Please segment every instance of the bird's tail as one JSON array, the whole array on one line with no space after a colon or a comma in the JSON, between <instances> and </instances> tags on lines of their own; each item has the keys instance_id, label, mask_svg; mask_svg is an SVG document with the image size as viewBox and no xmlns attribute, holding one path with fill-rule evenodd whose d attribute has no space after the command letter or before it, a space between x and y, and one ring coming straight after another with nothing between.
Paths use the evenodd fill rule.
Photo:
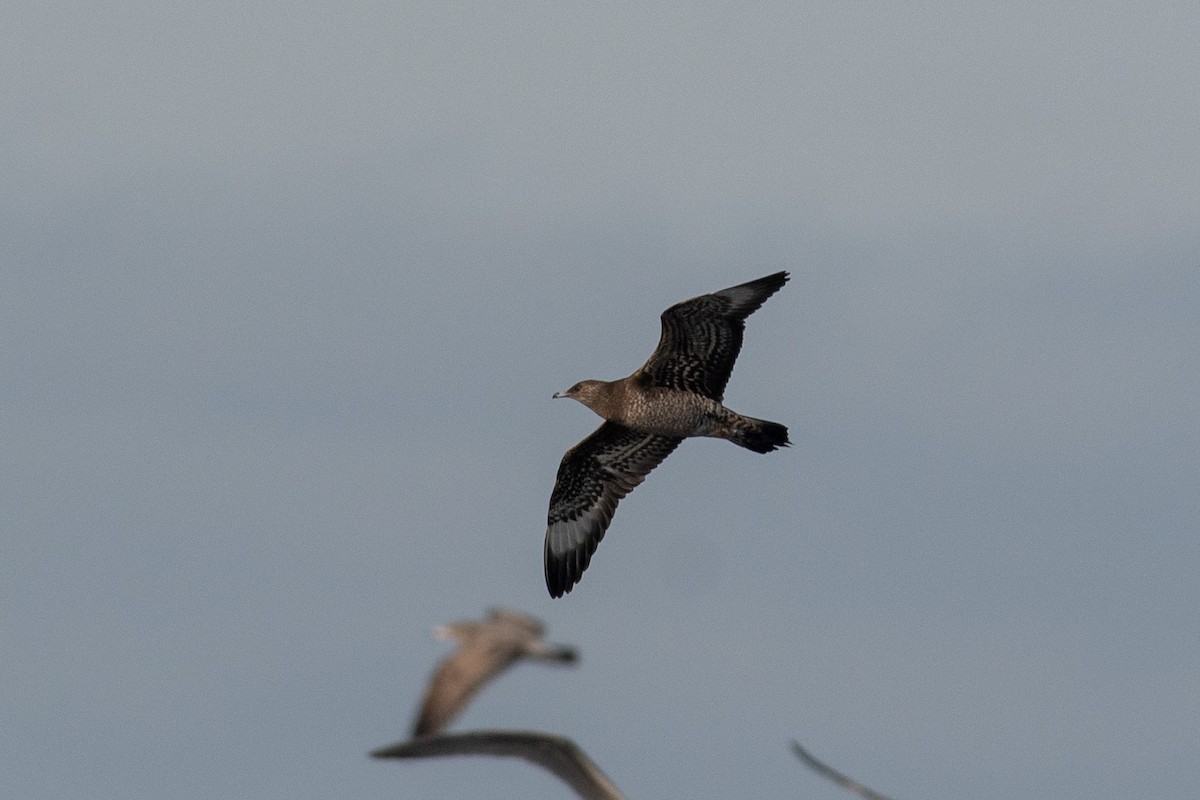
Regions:
<instances>
[{"instance_id":1,"label":"bird's tail","mask_svg":"<svg viewBox=\"0 0 1200 800\"><path fill-rule=\"evenodd\" d=\"M738 415L740 416L729 426L726 438L738 445L758 453L767 453L790 444L787 427L778 423Z\"/></svg>"}]
</instances>

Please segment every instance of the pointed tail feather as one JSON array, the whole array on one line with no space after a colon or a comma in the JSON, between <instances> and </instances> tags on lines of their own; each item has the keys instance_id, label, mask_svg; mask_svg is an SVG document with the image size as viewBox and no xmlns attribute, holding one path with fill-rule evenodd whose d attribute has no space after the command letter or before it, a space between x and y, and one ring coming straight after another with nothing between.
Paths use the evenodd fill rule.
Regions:
<instances>
[{"instance_id":1,"label":"pointed tail feather","mask_svg":"<svg viewBox=\"0 0 1200 800\"><path fill-rule=\"evenodd\" d=\"M729 439L740 446L744 447L757 453L767 453L790 444L787 427L781 424L765 420L743 417L736 426L731 429Z\"/></svg>"}]
</instances>

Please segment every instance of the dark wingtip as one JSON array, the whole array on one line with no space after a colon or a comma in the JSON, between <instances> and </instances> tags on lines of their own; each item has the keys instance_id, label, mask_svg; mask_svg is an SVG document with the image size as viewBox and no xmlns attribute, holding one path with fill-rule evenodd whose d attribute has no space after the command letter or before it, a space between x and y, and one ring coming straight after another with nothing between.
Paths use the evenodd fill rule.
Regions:
<instances>
[{"instance_id":1,"label":"dark wingtip","mask_svg":"<svg viewBox=\"0 0 1200 800\"><path fill-rule=\"evenodd\" d=\"M544 551L544 568L547 588L551 597L556 599L568 594L581 579L590 562L592 553L588 547L579 547L572 552L556 555L551 553L548 541ZM591 547L591 551L595 551L595 544L599 542L603 535L602 531Z\"/></svg>"},{"instance_id":2,"label":"dark wingtip","mask_svg":"<svg viewBox=\"0 0 1200 800\"><path fill-rule=\"evenodd\" d=\"M391 745L371 751L369 755L374 758L380 759L387 758L400 758L407 757L407 742L404 742Z\"/></svg>"},{"instance_id":3,"label":"dark wingtip","mask_svg":"<svg viewBox=\"0 0 1200 800\"><path fill-rule=\"evenodd\" d=\"M558 599L571 590L573 582L569 575L564 558L553 556L550 550L548 543L544 555L544 565L546 585L551 598Z\"/></svg>"},{"instance_id":4,"label":"dark wingtip","mask_svg":"<svg viewBox=\"0 0 1200 800\"><path fill-rule=\"evenodd\" d=\"M781 271L750 282L749 286L759 289L769 290L769 293L772 294L784 285L790 278L790 274L786 271Z\"/></svg>"},{"instance_id":5,"label":"dark wingtip","mask_svg":"<svg viewBox=\"0 0 1200 800\"><path fill-rule=\"evenodd\" d=\"M551 598L556 599L561 597L570 591L574 583L570 578L564 565L560 560L554 560L547 552L547 559L545 571L546 585Z\"/></svg>"},{"instance_id":6,"label":"dark wingtip","mask_svg":"<svg viewBox=\"0 0 1200 800\"><path fill-rule=\"evenodd\" d=\"M558 569L555 573L548 569L546 575L547 587L550 595L554 600L562 597L570 592L576 583L578 579L571 576L569 570L565 564L560 564Z\"/></svg>"},{"instance_id":7,"label":"dark wingtip","mask_svg":"<svg viewBox=\"0 0 1200 800\"><path fill-rule=\"evenodd\" d=\"M744 283L716 293L728 297L733 301L726 311L726 316L731 319L743 320L758 309L788 281L789 275L785 270L777 273Z\"/></svg>"}]
</instances>

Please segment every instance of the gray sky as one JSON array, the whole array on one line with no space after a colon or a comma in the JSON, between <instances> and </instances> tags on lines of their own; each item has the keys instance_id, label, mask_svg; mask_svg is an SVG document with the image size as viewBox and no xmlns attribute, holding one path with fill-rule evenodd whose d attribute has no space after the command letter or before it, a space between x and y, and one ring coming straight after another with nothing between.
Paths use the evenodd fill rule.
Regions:
<instances>
[{"instance_id":1,"label":"gray sky","mask_svg":"<svg viewBox=\"0 0 1200 800\"><path fill-rule=\"evenodd\" d=\"M1191 3L872 6L860 4L514 4L473 8L395 3L16 3L0 28L0 271L1 652L0 796L30 798L565 798L567 789L528 765L484 760L375 764L365 752L405 736L427 676L444 652L430 627L501 603L529 610L584 654L578 670L517 668L477 701L455 727L533 728L572 736L631 798L846 797L793 759L789 740L896 798L1189 797L1200 787L1200 457L1200 14ZM579 588L551 602L540 571L546 504L561 454L598 423L588 410L549 397L582 377L619 378L645 361L667 305L785 268L793 280L753 318L726 399L737 410L789 424L794 448L762 457L717 441L688 441L624 502Z\"/></svg>"}]
</instances>

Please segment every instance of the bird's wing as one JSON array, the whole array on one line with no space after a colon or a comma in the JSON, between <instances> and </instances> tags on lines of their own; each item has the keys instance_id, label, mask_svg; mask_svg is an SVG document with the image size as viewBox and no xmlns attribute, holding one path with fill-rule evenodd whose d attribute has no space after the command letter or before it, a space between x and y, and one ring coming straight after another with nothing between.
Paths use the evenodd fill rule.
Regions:
<instances>
[{"instance_id":1,"label":"bird's wing","mask_svg":"<svg viewBox=\"0 0 1200 800\"><path fill-rule=\"evenodd\" d=\"M635 487L678 446L682 439L638 432L612 422L605 422L595 431L568 451L561 462L549 506L545 546L545 571L547 586L552 597L561 597L580 579L611 520L619 500Z\"/></svg>"},{"instance_id":2,"label":"bird's wing","mask_svg":"<svg viewBox=\"0 0 1200 800\"><path fill-rule=\"evenodd\" d=\"M481 641L465 646L447 658L439 665L429 683L413 732L414 737L428 736L440 732L460 713L483 685L513 663L520 653L512 644Z\"/></svg>"},{"instance_id":3,"label":"bird's wing","mask_svg":"<svg viewBox=\"0 0 1200 800\"><path fill-rule=\"evenodd\" d=\"M461 755L482 755L516 757L523 758L551 772L569 785L585 800L623 800L624 796L590 758L571 739L536 732L514 731L476 731L465 733L438 736L400 743L371 752L375 758L416 758Z\"/></svg>"},{"instance_id":4,"label":"bird's wing","mask_svg":"<svg viewBox=\"0 0 1200 800\"><path fill-rule=\"evenodd\" d=\"M797 742L793 740L792 745L793 752L811 769L835 783L868 800L890 800L887 797L861 784L817 759Z\"/></svg>"},{"instance_id":5,"label":"bird's wing","mask_svg":"<svg viewBox=\"0 0 1200 800\"><path fill-rule=\"evenodd\" d=\"M695 392L720 401L742 344L745 318L755 311L788 280L788 273L780 272L760 279L681 302L667 309L661 316L662 331L658 347L634 376L648 385Z\"/></svg>"}]
</instances>

